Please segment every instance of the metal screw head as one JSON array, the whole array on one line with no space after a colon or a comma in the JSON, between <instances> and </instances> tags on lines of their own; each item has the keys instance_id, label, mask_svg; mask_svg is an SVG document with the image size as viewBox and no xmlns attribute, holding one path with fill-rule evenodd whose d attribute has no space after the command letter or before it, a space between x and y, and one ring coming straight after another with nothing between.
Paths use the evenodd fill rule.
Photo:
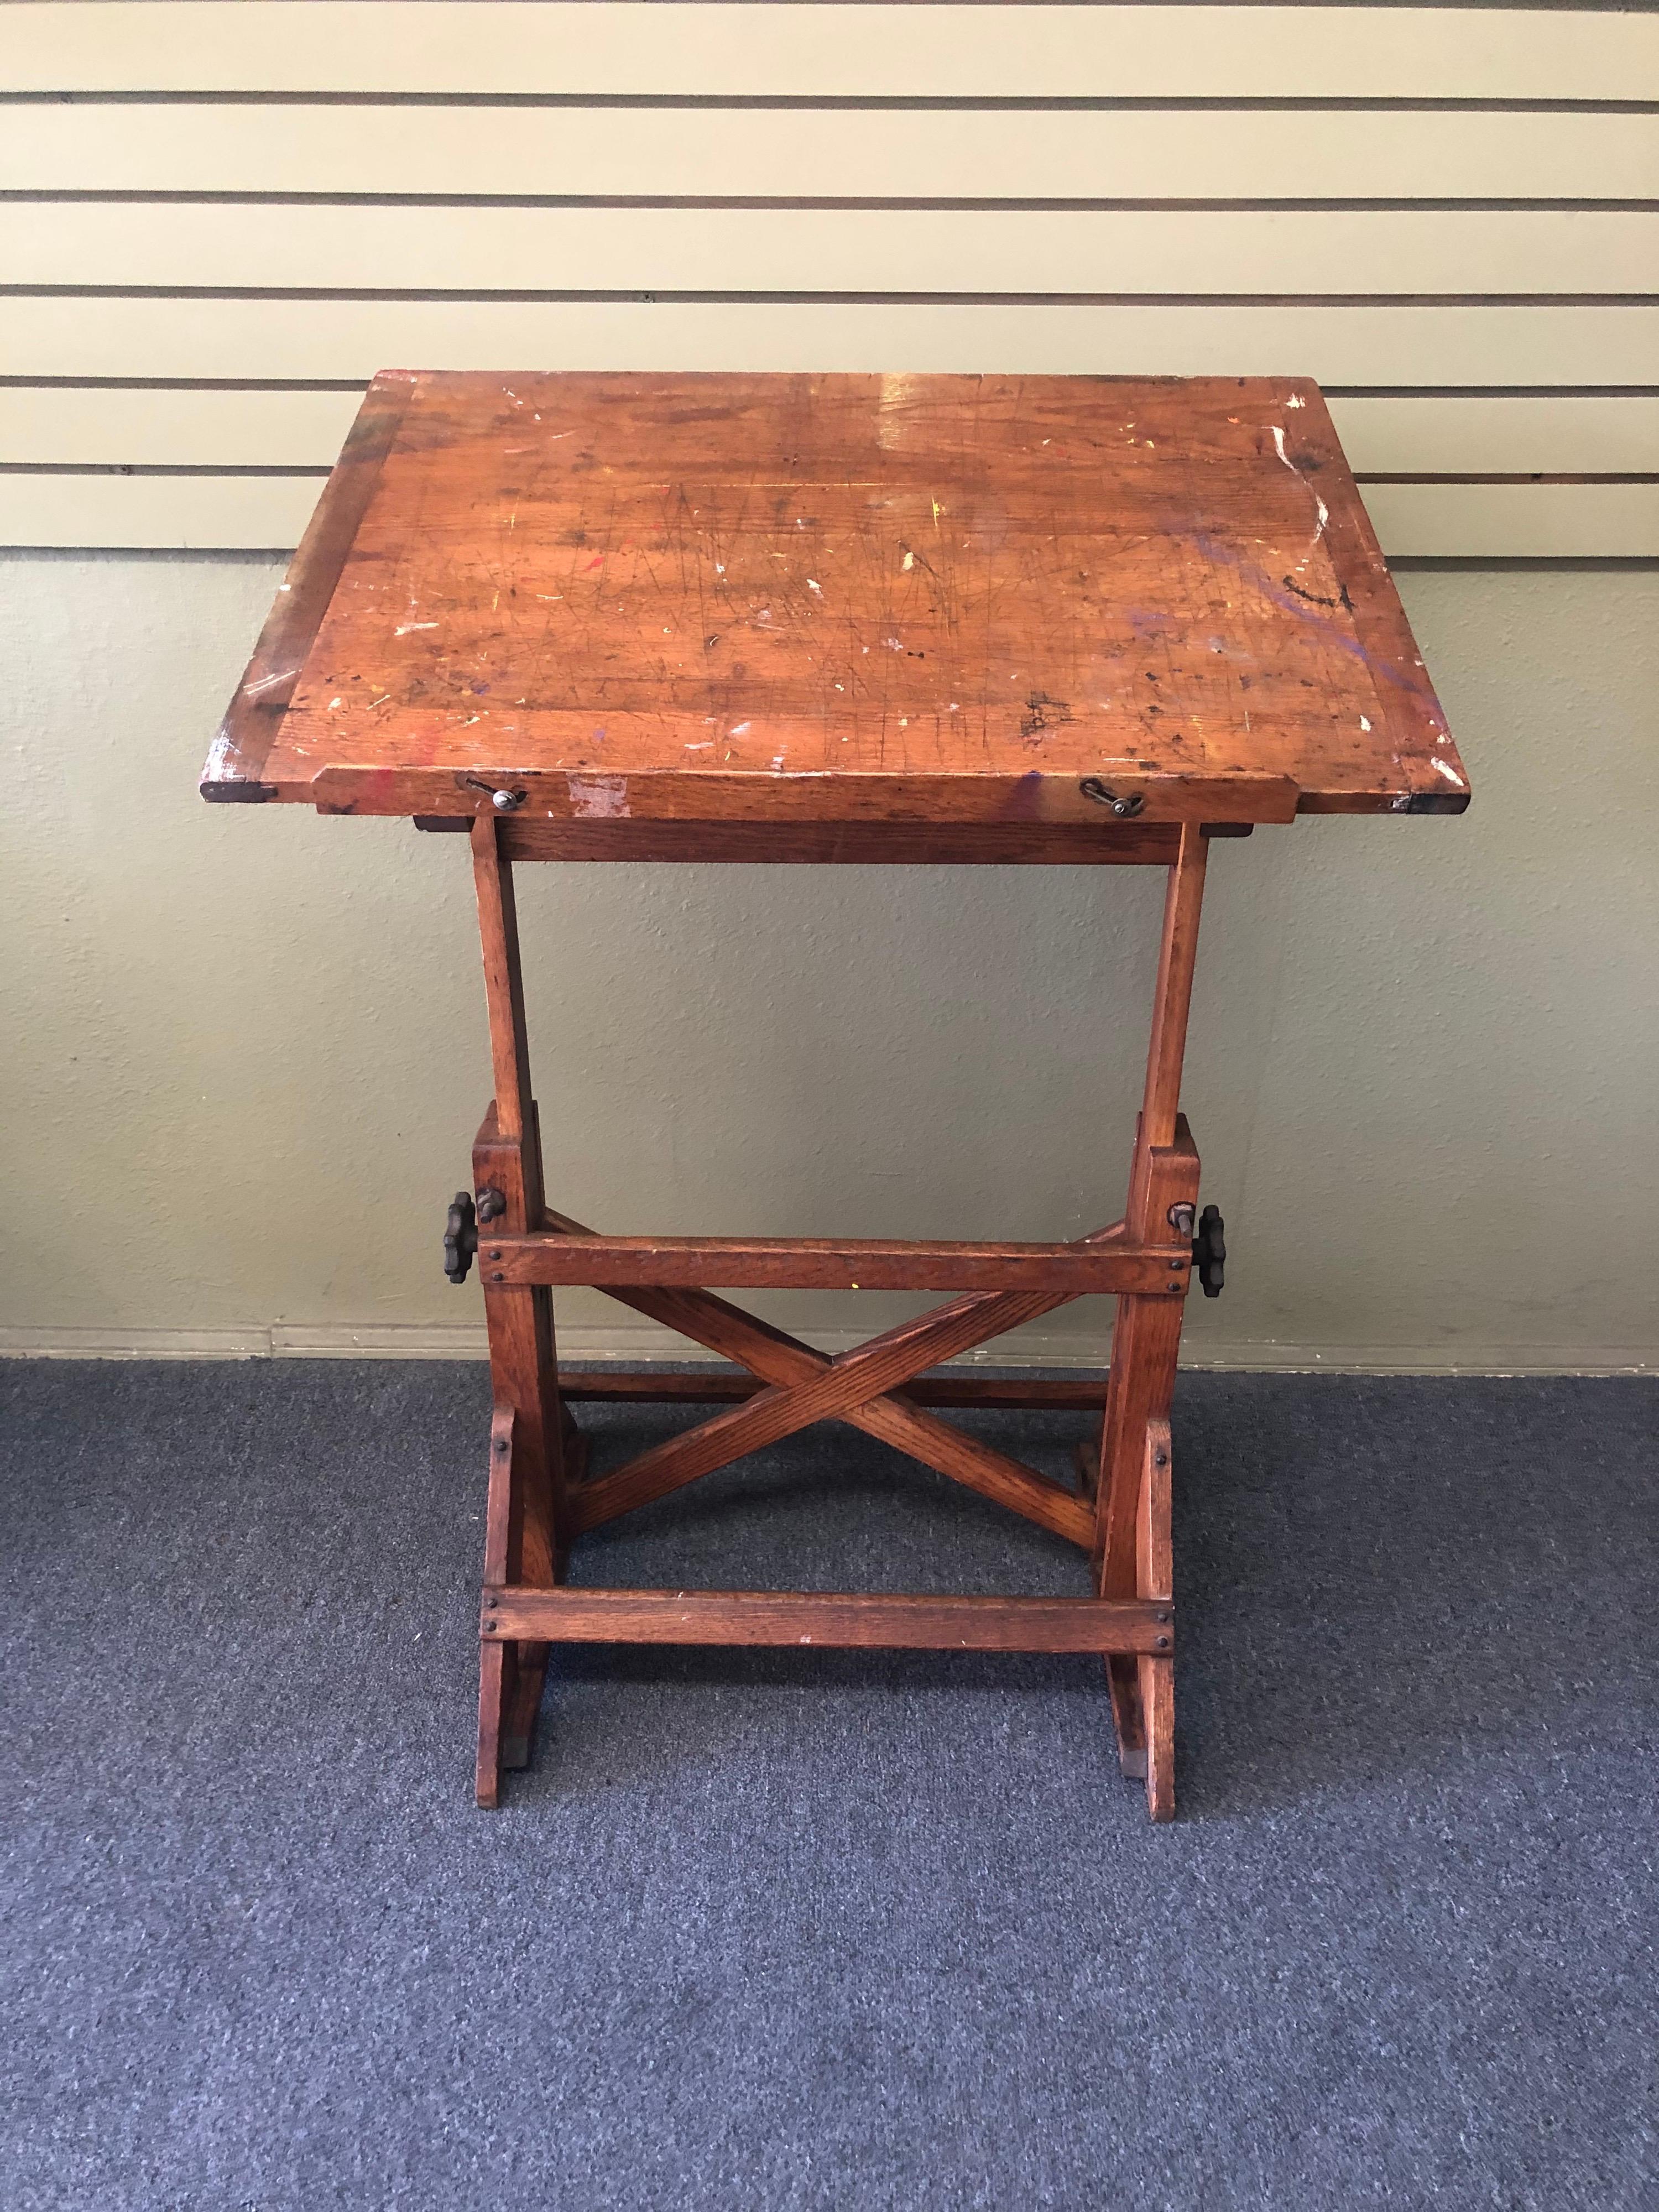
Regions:
<instances>
[{"instance_id":1,"label":"metal screw head","mask_svg":"<svg viewBox=\"0 0 1659 2212\"><path fill-rule=\"evenodd\" d=\"M1169 1649L1170 1639L1167 1635L1159 1635L1154 1639L1155 1648L1161 1650Z\"/></svg>"},{"instance_id":2,"label":"metal screw head","mask_svg":"<svg viewBox=\"0 0 1659 2212\"><path fill-rule=\"evenodd\" d=\"M1146 803L1144 793L1120 794L1103 784L1099 778L1091 776L1083 780L1079 787L1082 794L1097 803L1107 806L1115 817L1132 818L1142 813Z\"/></svg>"},{"instance_id":3,"label":"metal screw head","mask_svg":"<svg viewBox=\"0 0 1659 2212\"><path fill-rule=\"evenodd\" d=\"M514 811L524 803L526 794L523 790L503 789L495 789L492 794L492 804L497 811L504 812Z\"/></svg>"}]
</instances>

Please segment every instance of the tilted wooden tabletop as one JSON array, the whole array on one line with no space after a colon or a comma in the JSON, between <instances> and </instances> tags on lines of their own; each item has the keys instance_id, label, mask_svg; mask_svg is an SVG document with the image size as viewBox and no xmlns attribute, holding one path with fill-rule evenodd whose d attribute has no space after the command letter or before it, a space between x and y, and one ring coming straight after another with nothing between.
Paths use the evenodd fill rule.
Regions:
<instances>
[{"instance_id":1,"label":"tilted wooden tabletop","mask_svg":"<svg viewBox=\"0 0 1659 2212\"><path fill-rule=\"evenodd\" d=\"M1298 811L1461 811L1469 787L1316 386L1304 380L993 376L460 374L388 371L376 378L210 753L202 789L210 799L307 801L332 812L458 815L509 789L526 818L680 823L1121 823L1284 822Z\"/></svg>"}]
</instances>

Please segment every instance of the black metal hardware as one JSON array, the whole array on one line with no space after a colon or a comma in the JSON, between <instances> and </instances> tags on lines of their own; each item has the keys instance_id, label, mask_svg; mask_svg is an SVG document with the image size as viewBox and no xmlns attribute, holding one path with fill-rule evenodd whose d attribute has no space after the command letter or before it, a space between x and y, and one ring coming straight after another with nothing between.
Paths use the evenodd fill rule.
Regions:
<instances>
[{"instance_id":1,"label":"black metal hardware","mask_svg":"<svg viewBox=\"0 0 1659 2212\"><path fill-rule=\"evenodd\" d=\"M1146 802L1143 793L1121 794L1113 792L1097 776L1083 779L1079 786L1082 794L1096 802L1109 806L1113 814L1121 818L1133 818L1143 811Z\"/></svg>"},{"instance_id":2,"label":"black metal hardware","mask_svg":"<svg viewBox=\"0 0 1659 2212\"><path fill-rule=\"evenodd\" d=\"M1193 1244L1193 1261L1204 1295L1212 1297L1219 1296L1224 1285L1224 1264L1225 1259L1224 1224L1218 1207L1206 1205L1199 1218L1198 1232Z\"/></svg>"},{"instance_id":3,"label":"black metal hardware","mask_svg":"<svg viewBox=\"0 0 1659 2212\"><path fill-rule=\"evenodd\" d=\"M1178 1235L1190 1238L1194 1233L1195 1223L1195 1208L1191 1203L1179 1202L1169 1207L1166 1217L1169 1224Z\"/></svg>"},{"instance_id":4,"label":"black metal hardware","mask_svg":"<svg viewBox=\"0 0 1659 2212\"><path fill-rule=\"evenodd\" d=\"M500 787L471 776L465 776L460 780L467 787L489 793L495 810L503 812L515 811L524 804L527 795L526 789Z\"/></svg>"},{"instance_id":5,"label":"black metal hardware","mask_svg":"<svg viewBox=\"0 0 1659 2212\"><path fill-rule=\"evenodd\" d=\"M504 1194L495 1187L486 1186L477 1194L477 1218L479 1223L486 1223L499 1218L506 1212L507 1202Z\"/></svg>"},{"instance_id":6,"label":"black metal hardware","mask_svg":"<svg viewBox=\"0 0 1659 2212\"><path fill-rule=\"evenodd\" d=\"M459 1191L447 1212L444 1244L444 1272L451 1283L464 1283L478 1246L477 1211L471 1193Z\"/></svg>"}]
</instances>

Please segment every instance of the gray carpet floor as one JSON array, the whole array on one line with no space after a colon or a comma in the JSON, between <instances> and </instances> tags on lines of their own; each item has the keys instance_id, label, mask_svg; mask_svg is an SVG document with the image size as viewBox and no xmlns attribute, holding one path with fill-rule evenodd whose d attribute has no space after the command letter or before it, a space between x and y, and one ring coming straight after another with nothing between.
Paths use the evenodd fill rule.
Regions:
<instances>
[{"instance_id":1,"label":"gray carpet floor","mask_svg":"<svg viewBox=\"0 0 1659 2212\"><path fill-rule=\"evenodd\" d=\"M538 1763L494 1816L469 1802L488 1382L467 1364L10 1364L0 1370L5 1512L6 1874L0 2197L6 2212L353 2207L1118 2212L1121 2207L1659 2207L1659 2000L1656 1996L1656 1387L1647 1382L1183 1376L1176 1419L1181 1820L1158 1831L1115 1766L1102 1672L1086 1658L587 1650L556 1660ZM815 1430L586 1541L578 1568L594 1583L1080 1589L1079 1555L849 1430ZM998 1414L982 1430L1060 1472L1079 1419ZM649 1408L590 1417L612 1457L684 1417Z\"/></svg>"}]
</instances>

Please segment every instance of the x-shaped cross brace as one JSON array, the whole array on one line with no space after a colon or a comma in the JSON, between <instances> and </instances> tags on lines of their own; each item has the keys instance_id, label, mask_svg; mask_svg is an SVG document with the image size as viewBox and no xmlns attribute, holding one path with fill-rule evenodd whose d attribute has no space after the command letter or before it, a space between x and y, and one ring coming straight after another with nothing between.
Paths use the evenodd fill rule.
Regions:
<instances>
[{"instance_id":1,"label":"x-shaped cross brace","mask_svg":"<svg viewBox=\"0 0 1659 2212\"><path fill-rule=\"evenodd\" d=\"M1183 826L1169 876L1144 1098L1124 1220L1066 1247L860 1246L859 1271L878 1252L889 1281L920 1285L951 1255L940 1287L974 1285L948 1303L833 1359L702 1288L739 1249L729 1240L606 1239L545 1208L528 1060L512 878L491 820L479 817L472 837L496 1090L473 1155L475 1186L498 1194L483 1261L495 1399L481 1648L478 1802L495 1803L501 1767L527 1761L550 1642L599 1639L1098 1651L1109 1656L1114 1711L1126 1771L1144 1774L1154 1818L1173 1813L1168 1425L1199 1164L1176 1110L1206 847L1203 830ZM562 1583L562 1554L573 1537L823 1419L842 1419L1095 1554L1092 1599L571 1589ZM1120 1294L1091 1500L923 1410L902 1387L922 1372L1097 1289ZM560 1401L550 1285L583 1282L749 1370L761 1387L724 1411L599 1477L583 1479L581 1444ZM544 1254L568 1238L591 1244L549 1270ZM739 1273L727 1282L787 1281L784 1273ZM646 1262L678 1269L679 1282L653 1280ZM804 1258L811 1240L775 1240ZM612 1279L584 1271L600 1260Z\"/></svg>"},{"instance_id":2,"label":"x-shaped cross brace","mask_svg":"<svg viewBox=\"0 0 1659 2212\"><path fill-rule=\"evenodd\" d=\"M605 1288L608 1296L748 1368L771 1388L636 1456L619 1469L574 1488L567 1502L571 1533L580 1533L653 1500L821 1419L840 1418L1086 1549L1095 1540L1094 1509L1057 1482L908 1401L899 1387L920 1372L1070 1302L1066 1291L970 1292L833 1358L705 1290ZM590 1235L580 1223L549 1212L546 1227L567 1234Z\"/></svg>"}]
</instances>

